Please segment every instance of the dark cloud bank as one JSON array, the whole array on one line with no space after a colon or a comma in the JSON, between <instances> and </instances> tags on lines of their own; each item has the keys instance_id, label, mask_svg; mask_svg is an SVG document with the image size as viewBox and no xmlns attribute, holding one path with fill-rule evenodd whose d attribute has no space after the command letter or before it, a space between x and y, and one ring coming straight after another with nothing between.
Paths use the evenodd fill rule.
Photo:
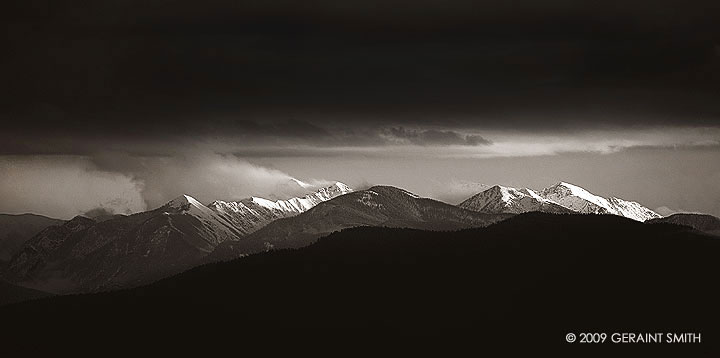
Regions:
<instances>
[{"instance_id":1,"label":"dark cloud bank","mask_svg":"<svg viewBox=\"0 0 720 358\"><path fill-rule=\"evenodd\" d=\"M720 22L712 15L720 13L718 1L609 1L593 3L561 0L498 2L450 1L364 1L250 2L217 0L200 3L188 1L126 1L104 0L85 3L62 1L10 1L0 11L9 28L3 42L7 55L0 58L3 83L1 114L7 136L31 133L41 138L55 135L171 138L194 136L197 131L223 135L270 131L299 136L322 136L322 130L266 124L294 119L319 125L342 123L355 129L363 125L475 127L533 131L566 131L593 127L667 125L718 126L720 115L718 92L720 81Z\"/></svg>"},{"instance_id":2,"label":"dark cloud bank","mask_svg":"<svg viewBox=\"0 0 720 358\"><path fill-rule=\"evenodd\" d=\"M19 209L25 202L42 203L24 208L64 217L95 210L123 213L150 208L186 191L205 200L271 194L291 177L396 184L440 197L448 182L543 186L591 168L594 176L577 178L599 188L640 195L637 199L671 207L717 212L720 193L711 183L720 177L716 132L720 126L720 1L633 0L596 2L563 0L495 2L461 1L229 1L101 0L81 3L69 0L10 1L0 5L0 21L7 25L0 58L0 167L0 187L6 211ZM477 160L486 154L536 153L534 158ZM591 182L619 163L614 175L631 172L619 182ZM703 185L692 185L693 171L703 170ZM572 160L574 153L588 151L591 159ZM668 169L660 174L647 163L662 163ZM609 148L614 155L603 157L596 148ZM667 139L682 132L683 140ZM692 192L685 197L666 193ZM447 159L459 153L466 159ZM435 187L422 186L432 178ZM638 193L643 186L654 190Z\"/></svg>"}]
</instances>

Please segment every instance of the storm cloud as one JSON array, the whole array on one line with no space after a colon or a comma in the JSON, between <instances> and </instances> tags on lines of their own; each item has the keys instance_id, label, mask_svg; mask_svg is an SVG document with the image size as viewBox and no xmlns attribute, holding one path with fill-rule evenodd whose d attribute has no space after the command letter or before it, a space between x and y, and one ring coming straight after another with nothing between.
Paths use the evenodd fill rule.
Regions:
<instances>
[{"instance_id":1,"label":"storm cloud","mask_svg":"<svg viewBox=\"0 0 720 358\"><path fill-rule=\"evenodd\" d=\"M720 12L718 1L611 1L593 3L558 0L479 3L471 1L343 1L274 2L266 4L220 0L207 2L122 1L102 0L84 4L71 1L31 2L16 0L6 3L0 13L9 26L0 71L3 79L0 112L7 133L34 133L39 137L50 137L54 133L94 136L160 137L166 135L189 137L199 134L242 137L244 133L277 132L282 138L319 137L324 127L337 126L357 130L363 126L437 127L529 131L567 131L629 126L719 126L720 110L717 90L720 79L720 26L712 15Z\"/></svg>"}]
</instances>

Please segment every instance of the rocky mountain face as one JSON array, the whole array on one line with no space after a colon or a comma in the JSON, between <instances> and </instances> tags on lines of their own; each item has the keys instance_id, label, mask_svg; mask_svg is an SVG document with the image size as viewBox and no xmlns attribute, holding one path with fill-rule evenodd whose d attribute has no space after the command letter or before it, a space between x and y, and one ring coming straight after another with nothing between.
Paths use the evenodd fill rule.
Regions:
<instances>
[{"instance_id":1,"label":"rocky mountain face","mask_svg":"<svg viewBox=\"0 0 720 358\"><path fill-rule=\"evenodd\" d=\"M611 214L625 217L639 221L644 221L655 218L660 218L660 215L636 202L622 199L615 197L606 198L593 194L577 185L561 182L537 192L529 188L518 189L496 185L462 202L459 206L471 210L489 213L521 213L535 211L554 213L565 213L572 212L590 214Z\"/></svg>"}]
</instances>

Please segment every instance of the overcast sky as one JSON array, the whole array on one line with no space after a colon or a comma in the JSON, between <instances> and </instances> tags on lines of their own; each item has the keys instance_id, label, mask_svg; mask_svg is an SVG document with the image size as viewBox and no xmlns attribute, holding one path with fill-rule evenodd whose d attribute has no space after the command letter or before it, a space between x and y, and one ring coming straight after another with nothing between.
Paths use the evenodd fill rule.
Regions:
<instances>
[{"instance_id":1,"label":"overcast sky","mask_svg":"<svg viewBox=\"0 0 720 358\"><path fill-rule=\"evenodd\" d=\"M720 1L665 0L584 2L567 0L495 2L463 1L230 1L98 0L81 4L67 0L14 1L0 4L0 21L8 24L0 64L0 212L33 212L67 219L97 207L124 214L155 207L185 192L204 202L238 199L252 195L279 197L301 194L286 184L293 177L320 184L337 179L356 187L389 184L453 203L473 194L481 183L542 188L564 179L599 194L615 195L666 211L698 211L720 215L720 60Z\"/></svg>"}]
</instances>

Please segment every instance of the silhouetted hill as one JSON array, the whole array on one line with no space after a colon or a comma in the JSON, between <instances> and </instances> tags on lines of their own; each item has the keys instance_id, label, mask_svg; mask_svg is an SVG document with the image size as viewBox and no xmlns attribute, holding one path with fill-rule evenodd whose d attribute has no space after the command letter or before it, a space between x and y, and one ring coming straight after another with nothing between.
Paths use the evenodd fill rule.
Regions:
<instances>
[{"instance_id":1,"label":"silhouetted hill","mask_svg":"<svg viewBox=\"0 0 720 358\"><path fill-rule=\"evenodd\" d=\"M291 340L303 339L306 344L323 347L343 341L342 352L394 343L406 354L434 343L448 350L461 346L475 356L498 344L504 349L526 349L539 355L550 349L570 350L576 356L586 356L601 349L645 355L653 348L679 357L699 348L708 354L717 348L720 313L716 278L720 240L691 232L680 226L664 224L648 225L612 215L555 215L528 212L485 228L446 232L368 227L348 229L332 234L307 247L258 254L228 262L205 265L145 287L100 294L58 297L0 308L3 324L15 327L7 342L82 340L83 346L133 345L140 341L160 346L195 343L202 346L223 347L239 353L259 340L274 342L267 347L282 346ZM568 332L702 332L702 345L596 345L564 342Z\"/></svg>"},{"instance_id":2,"label":"silhouetted hill","mask_svg":"<svg viewBox=\"0 0 720 358\"><path fill-rule=\"evenodd\" d=\"M703 214L679 213L666 217L650 220L647 222L652 224L661 223L667 223L686 226L690 227L696 230L704 232L713 235L720 236L720 218L711 215Z\"/></svg>"}]
</instances>

